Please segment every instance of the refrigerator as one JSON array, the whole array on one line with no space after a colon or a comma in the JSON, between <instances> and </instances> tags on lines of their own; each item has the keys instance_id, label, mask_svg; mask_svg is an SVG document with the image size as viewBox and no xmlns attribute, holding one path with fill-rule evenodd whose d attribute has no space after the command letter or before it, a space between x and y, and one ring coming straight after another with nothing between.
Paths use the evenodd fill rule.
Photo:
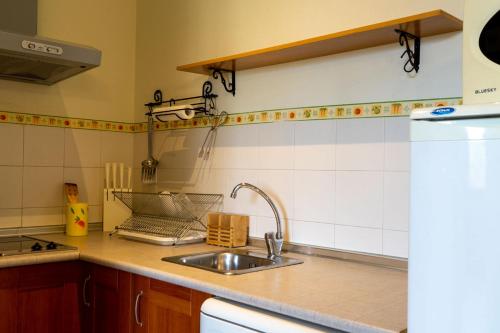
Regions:
<instances>
[{"instance_id":1,"label":"refrigerator","mask_svg":"<svg viewBox=\"0 0 500 333\"><path fill-rule=\"evenodd\" d=\"M478 105L467 105L417 109L411 115L411 203L410 216L408 332L413 333L442 332L466 333L500 332L500 103Z\"/></svg>"}]
</instances>

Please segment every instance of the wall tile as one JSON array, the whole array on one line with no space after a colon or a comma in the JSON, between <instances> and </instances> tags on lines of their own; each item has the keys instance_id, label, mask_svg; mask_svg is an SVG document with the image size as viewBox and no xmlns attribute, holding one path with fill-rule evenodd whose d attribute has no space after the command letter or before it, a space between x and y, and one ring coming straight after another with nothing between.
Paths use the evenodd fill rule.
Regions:
<instances>
[{"instance_id":1,"label":"wall tile","mask_svg":"<svg viewBox=\"0 0 500 333\"><path fill-rule=\"evenodd\" d=\"M257 172L258 176L258 182L259 186L273 201L277 207L281 217L284 219L293 217L294 211L294 190L293 192L294 184L294 180L293 171L289 170L260 170ZM274 214L269 204L263 198L259 198L258 203L258 215L261 216L273 217Z\"/></svg>"},{"instance_id":2,"label":"wall tile","mask_svg":"<svg viewBox=\"0 0 500 333\"><path fill-rule=\"evenodd\" d=\"M23 166L23 125L7 124L0 124L0 142L6 143L7 141L9 144L8 149L3 149L0 155L0 165L5 166Z\"/></svg>"},{"instance_id":3,"label":"wall tile","mask_svg":"<svg viewBox=\"0 0 500 333\"><path fill-rule=\"evenodd\" d=\"M237 194L237 198L233 199L229 197L234 187L241 182L247 182L259 187L258 178L258 174L256 170L234 169L226 169L225 174L224 207L224 211L232 213L257 216L259 201L263 199L256 193L248 189L240 189Z\"/></svg>"},{"instance_id":4,"label":"wall tile","mask_svg":"<svg viewBox=\"0 0 500 333\"><path fill-rule=\"evenodd\" d=\"M249 216L249 237L260 238L258 237L262 238L264 236L258 234L258 229L257 231L258 225L257 221L258 217L256 216Z\"/></svg>"},{"instance_id":5,"label":"wall tile","mask_svg":"<svg viewBox=\"0 0 500 333\"><path fill-rule=\"evenodd\" d=\"M155 133L153 142L155 154L154 153L155 158L159 160L159 167L167 169L176 169L183 168L192 169L198 167L198 163L203 160L198 158L200 149L203 143L204 137L208 129L190 129L188 130L180 130Z\"/></svg>"},{"instance_id":6,"label":"wall tile","mask_svg":"<svg viewBox=\"0 0 500 333\"><path fill-rule=\"evenodd\" d=\"M298 170L334 170L335 166L335 152L336 130L336 121L329 120L325 121L311 121L297 122L295 125L295 131L294 168Z\"/></svg>"},{"instance_id":7,"label":"wall tile","mask_svg":"<svg viewBox=\"0 0 500 333\"><path fill-rule=\"evenodd\" d=\"M407 258L408 256L408 232L397 231L387 230L383 230L383 254L386 255Z\"/></svg>"},{"instance_id":8,"label":"wall tile","mask_svg":"<svg viewBox=\"0 0 500 333\"><path fill-rule=\"evenodd\" d=\"M408 171L410 168L410 142L409 144L410 136L409 129L410 121L408 117L402 117L398 118L385 118L385 170L400 171Z\"/></svg>"},{"instance_id":9,"label":"wall tile","mask_svg":"<svg viewBox=\"0 0 500 333\"><path fill-rule=\"evenodd\" d=\"M102 205L90 205L88 209L88 222L90 223L94 223L103 222L103 209Z\"/></svg>"},{"instance_id":10,"label":"wall tile","mask_svg":"<svg viewBox=\"0 0 500 333\"><path fill-rule=\"evenodd\" d=\"M65 223L64 218L63 211L63 207L54 207L52 208L23 208L22 223L22 227L46 226L51 225L60 225Z\"/></svg>"},{"instance_id":11,"label":"wall tile","mask_svg":"<svg viewBox=\"0 0 500 333\"><path fill-rule=\"evenodd\" d=\"M101 151L101 166L104 166L106 162L121 162L128 166L132 167L133 165L134 141L134 136L139 134L122 133L112 132L102 132L101 135L102 144ZM139 164L134 165L136 168Z\"/></svg>"},{"instance_id":12,"label":"wall tile","mask_svg":"<svg viewBox=\"0 0 500 333\"><path fill-rule=\"evenodd\" d=\"M63 167L24 167L23 178L23 207L59 207L63 205Z\"/></svg>"},{"instance_id":13,"label":"wall tile","mask_svg":"<svg viewBox=\"0 0 500 333\"><path fill-rule=\"evenodd\" d=\"M64 133L65 129L61 128L34 126L24 126L24 166L63 166L64 160L64 141L65 137Z\"/></svg>"},{"instance_id":14,"label":"wall tile","mask_svg":"<svg viewBox=\"0 0 500 333\"><path fill-rule=\"evenodd\" d=\"M274 217L266 217L259 216L257 219L257 235L256 237L260 238L264 238L265 233L270 232L276 233L277 227L276 221ZM286 219L281 220L282 225L281 225L283 236L285 240L290 240L291 225L291 221Z\"/></svg>"},{"instance_id":15,"label":"wall tile","mask_svg":"<svg viewBox=\"0 0 500 333\"><path fill-rule=\"evenodd\" d=\"M22 208L22 201L23 167L12 167L0 166L0 208Z\"/></svg>"},{"instance_id":16,"label":"wall tile","mask_svg":"<svg viewBox=\"0 0 500 333\"><path fill-rule=\"evenodd\" d=\"M289 122L281 122L283 123L267 124L262 124L257 126L258 130L258 137L259 151L258 160L260 169L293 169L294 151L294 124Z\"/></svg>"},{"instance_id":17,"label":"wall tile","mask_svg":"<svg viewBox=\"0 0 500 333\"><path fill-rule=\"evenodd\" d=\"M256 169L259 165L258 131L260 126L250 125L245 126L223 127L218 130L216 145L218 148L216 153L220 155L215 157L214 167L219 168L244 169Z\"/></svg>"},{"instance_id":18,"label":"wall tile","mask_svg":"<svg viewBox=\"0 0 500 333\"><path fill-rule=\"evenodd\" d=\"M12 228L21 227L22 223L21 224L22 218L22 209L0 209L0 228Z\"/></svg>"},{"instance_id":19,"label":"wall tile","mask_svg":"<svg viewBox=\"0 0 500 333\"><path fill-rule=\"evenodd\" d=\"M336 214L335 223L344 225L374 227L382 228L383 217L383 174L380 172L354 171L336 171L336 203L335 208Z\"/></svg>"},{"instance_id":20,"label":"wall tile","mask_svg":"<svg viewBox=\"0 0 500 333\"><path fill-rule=\"evenodd\" d=\"M291 233L291 237L290 241L296 243L325 247L332 248L334 247L334 225L330 224L311 222L299 221L295 220L292 222Z\"/></svg>"},{"instance_id":21,"label":"wall tile","mask_svg":"<svg viewBox=\"0 0 500 333\"><path fill-rule=\"evenodd\" d=\"M101 132L99 131L76 129L65 129L65 138L64 142L65 146L64 151L64 166L69 167L99 167L101 164Z\"/></svg>"},{"instance_id":22,"label":"wall tile","mask_svg":"<svg viewBox=\"0 0 500 333\"><path fill-rule=\"evenodd\" d=\"M335 191L335 177L333 171L302 171L296 170L294 176L294 218L298 220L333 223L334 219Z\"/></svg>"},{"instance_id":23,"label":"wall tile","mask_svg":"<svg viewBox=\"0 0 500 333\"><path fill-rule=\"evenodd\" d=\"M147 133L138 133L133 135L133 166L136 168L141 166L141 162L147 158ZM108 157L103 157L103 162L108 161ZM103 155L108 149L103 147ZM104 141L106 139L103 139L103 143Z\"/></svg>"},{"instance_id":24,"label":"wall tile","mask_svg":"<svg viewBox=\"0 0 500 333\"><path fill-rule=\"evenodd\" d=\"M337 127L336 162L336 170L382 170L384 161L384 119L380 118L372 119L357 119L337 120Z\"/></svg>"},{"instance_id":25,"label":"wall tile","mask_svg":"<svg viewBox=\"0 0 500 333\"><path fill-rule=\"evenodd\" d=\"M382 253L382 229L377 229L356 227L335 225L335 248L353 251L380 254Z\"/></svg>"},{"instance_id":26,"label":"wall tile","mask_svg":"<svg viewBox=\"0 0 500 333\"><path fill-rule=\"evenodd\" d=\"M90 205L98 205L102 204L103 197L104 179L102 168L64 168L64 182L74 183L78 185L79 193L79 200L82 202L86 202ZM117 174L117 181L119 184L119 177ZM124 177L124 182L126 182L126 177Z\"/></svg>"},{"instance_id":27,"label":"wall tile","mask_svg":"<svg viewBox=\"0 0 500 333\"><path fill-rule=\"evenodd\" d=\"M384 221L383 223L384 229L400 230L407 231L409 222L409 208L410 186L410 177L408 172L384 172Z\"/></svg>"}]
</instances>

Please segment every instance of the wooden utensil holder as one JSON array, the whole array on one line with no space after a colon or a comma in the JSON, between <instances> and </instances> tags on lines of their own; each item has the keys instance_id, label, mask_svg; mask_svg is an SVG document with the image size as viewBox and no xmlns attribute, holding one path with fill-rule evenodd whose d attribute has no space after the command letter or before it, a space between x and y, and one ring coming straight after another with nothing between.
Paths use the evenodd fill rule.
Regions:
<instances>
[{"instance_id":1,"label":"wooden utensil holder","mask_svg":"<svg viewBox=\"0 0 500 333\"><path fill-rule=\"evenodd\" d=\"M207 234L207 244L232 248L233 247L239 247L246 246L249 226L249 216L218 213L208 213Z\"/></svg>"}]
</instances>

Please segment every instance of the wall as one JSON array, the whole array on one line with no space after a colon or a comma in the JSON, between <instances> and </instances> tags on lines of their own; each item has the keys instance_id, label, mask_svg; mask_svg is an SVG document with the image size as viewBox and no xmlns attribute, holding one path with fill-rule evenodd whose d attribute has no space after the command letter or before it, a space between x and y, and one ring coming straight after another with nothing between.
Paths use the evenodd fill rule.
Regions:
<instances>
[{"instance_id":1,"label":"wall","mask_svg":"<svg viewBox=\"0 0 500 333\"><path fill-rule=\"evenodd\" d=\"M97 68L49 87L45 86L0 80L0 111L5 111L119 121L129 122L133 120L134 105L136 4L136 0L113 0L101 1L97 0L77 1L51 0L39 0L38 21L38 34L47 37L92 46L102 50L102 65Z\"/></svg>"},{"instance_id":2,"label":"wall","mask_svg":"<svg viewBox=\"0 0 500 333\"><path fill-rule=\"evenodd\" d=\"M102 201L104 177L103 166L105 162L123 162L131 166L132 156L133 134L90 130L8 124L0 124L0 142L10 142L9 149L0 155L0 222L0 228L34 227L41 226L62 225L65 221L63 213L64 203L63 182L73 182L79 184L80 200L89 203L89 223L102 222Z\"/></svg>"},{"instance_id":3,"label":"wall","mask_svg":"<svg viewBox=\"0 0 500 333\"><path fill-rule=\"evenodd\" d=\"M175 97L199 94L204 76L175 71L175 66L212 58L271 46L279 44L322 35L440 8L460 18L463 18L463 0L433 0L411 1L389 0L377 1L376 6L369 0L344 1L340 0L277 0L273 1L259 0L250 1L240 0L186 0L182 1L144 0L139 2L137 7L136 110L136 121L144 121L144 102L150 101L155 89L161 88L167 97ZM350 102L356 102L364 94L359 94ZM328 103L334 104L338 102L331 96ZM238 98L247 90L239 89Z\"/></svg>"},{"instance_id":4,"label":"wall","mask_svg":"<svg viewBox=\"0 0 500 333\"><path fill-rule=\"evenodd\" d=\"M251 193L241 193L236 200L228 199L231 188L242 180L254 183L270 193L277 202L286 221L285 236L289 241L318 246L406 257L408 224L409 131L407 118L376 118L366 119L282 122L221 128L210 161L204 161L197 156L207 130L201 129L167 131L155 134L155 154L160 158L159 185L148 190L164 189L223 193L226 197L223 210L251 215L251 236L262 237L265 231L273 230L272 212L264 201ZM369 1L344 2L338 1L256 1L251 3L240 1L160 1L148 0L138 5L136 102L138 111L141 103L150 100L153 89L162 88L167 98L198 94L205 76L175 72L175 66L207 58L245 51L314 36L438 8L442 8L457 16L462 17L462 1L422 1L418 2L382 1L374 9ZM461 96L461 33L423 39L421 72L417 75L408 75L402 71L401 49L397 44L247 71L238 72L236 98L221 91L220 82L213 82L219 95L218 106L231 113L338 104L451 97ZM137 134L134 139L134 166L145 157L146 134ZM137 113L137 120L144 120L143 110ZM165 13L173 13L167 21L161 19Z\"/></svg>"}]
</instances>

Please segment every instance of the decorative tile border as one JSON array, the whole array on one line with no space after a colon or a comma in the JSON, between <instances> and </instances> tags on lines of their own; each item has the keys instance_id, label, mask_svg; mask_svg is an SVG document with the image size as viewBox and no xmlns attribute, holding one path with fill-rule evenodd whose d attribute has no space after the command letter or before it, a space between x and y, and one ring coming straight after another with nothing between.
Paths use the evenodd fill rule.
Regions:
<instances>
[{"instance_id":1,"label":"decorative tile border","mask_svg":"<svg viewBox=\"0 0 500 333\"><path fill-rule=\"evenodd\" d=\"M225 122L226 126L242 125L277 122L282 121L298 121L357 118L392 117L408 116L413 108L433 107L462 104L462 98L455 98L433 99L368 103L356 104L332 105L285 109L268 110L242 113L230 114ZM80 129L98 130L118 132L133 133L145 132L147 128L147 123L127 123L97 120L78 118L71 118L0 111L0 123L8 123ZM189 120L174 120L166 122L155 122L155 130L164 130L198 128L211 127L211 120L207 117L197 117Z\"/></svg>"},{"instance_id":2,"label":"decorative tile border","mask_svg":"<svg viewBox=\"0 0 500 333\"><path fill-rule=\"evenodd\" d=\"M60 117L56 116L38 115L31 114L0 111L0 123L7 123L29 125L43 126L67 128L96 130L131 133L143 131L142 124L127 123L108 121L97 120L78 118Z\"/></svg>"},{"instance_id":3,"label":"decorative tile border","mask_svg":"<svg viewBox=\"0 0 500 333\"><path fill-rule=\"evenodd\" d=\"M298 121L317 120L338 119L361 118L390 117L396 117L409 116L412 109L424 107L435 107L451 105L458 105L462 104L462 98L457 97L455 98L433 99L368 103L320 106L297 108L269 110L262 111L230 114L225 123L226 126L242 125L277 122L282 121ZM155 123L156 130L165 130L209 127L212 121L207 117L199 117L188 120L176 120ZM146 130L146 125L144 122L142 128Z\"/></svg>"}]
</instances>

